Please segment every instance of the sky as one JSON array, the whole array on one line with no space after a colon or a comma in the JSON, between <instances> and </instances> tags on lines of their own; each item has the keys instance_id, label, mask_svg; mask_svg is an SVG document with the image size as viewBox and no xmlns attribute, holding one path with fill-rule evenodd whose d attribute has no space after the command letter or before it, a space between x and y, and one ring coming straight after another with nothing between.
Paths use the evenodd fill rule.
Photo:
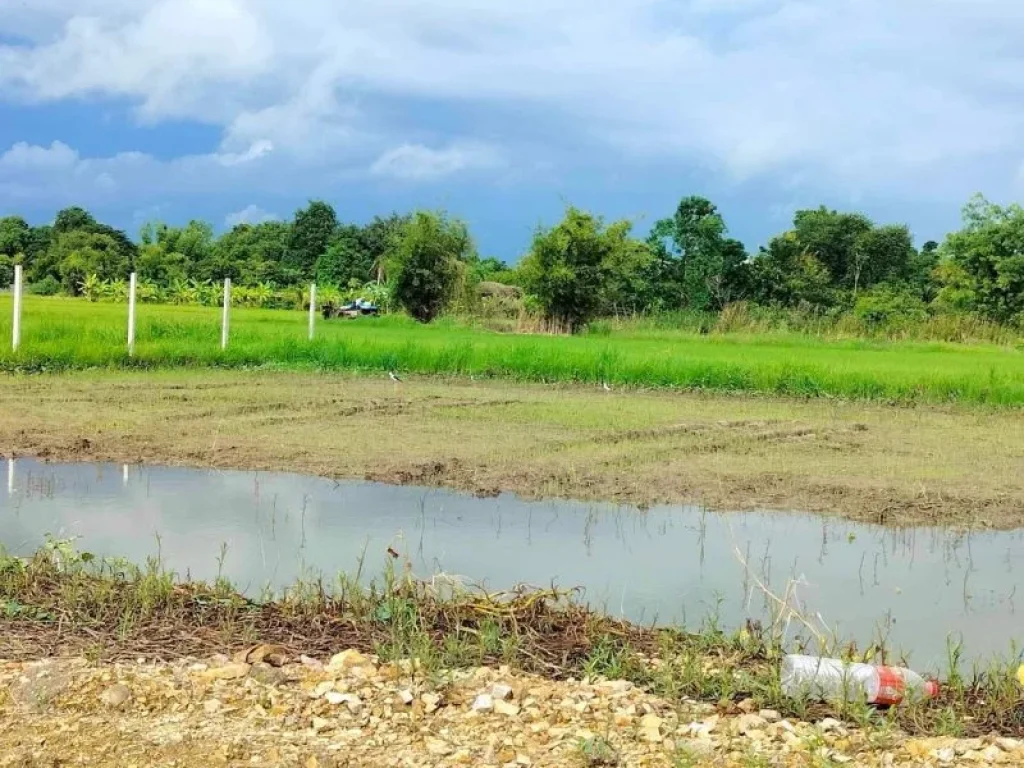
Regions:
<instances>
[{"instance_id":1,"label":"sky","mask_svg":"<svg viewBox=\"0 0 1024 768\"><path fill-rule=\"evenodd\" d=\"M1010 0L429 0L0 0L0 212L47 223L60 207L78 204L133 235L150 219L176 224L203 217L220 230L241 223L289 217L312 197L326 199L346 222L418 207L443 208L469 222L482 254L515 261L538 225L556 223L568 203L634 222L641 233L692 193L717 203L732 233L753 249L790 224L794 210L821 205L865 212L880 223L909 223L919 243L958 228L960 207L977 191L1000 203L1024 198L1024 2Z\"/></svg>"}]
</instances>

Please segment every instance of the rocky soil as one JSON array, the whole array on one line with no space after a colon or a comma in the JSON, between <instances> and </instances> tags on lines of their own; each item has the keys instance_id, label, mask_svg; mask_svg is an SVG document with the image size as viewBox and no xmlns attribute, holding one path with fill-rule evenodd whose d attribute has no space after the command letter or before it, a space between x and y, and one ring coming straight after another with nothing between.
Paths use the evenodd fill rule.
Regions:
<instances>
[{"instance_id":1,"label":"rocky soil","mask_svg":"<svg viewBox=\"0 0 1024 768\"><path fill-rule=\"evenodd\" d=\"M744 701L733 715L721 714L713 706L690 701L670 702L647 695L626 681L552 681L499 667L429 674L410 662L384 664L355 650L343 651L325 662L306 657L291 658L282 648L265 645L228 657L167 663L94 664L80 658L0 663L0 766L280 766L322 767L329 766L664 766L670 768L697 766L946 766L972 764L1024 765L1024 741L993 736L980 739L915 739L879 726L861 731L830 720L813 723L789 721Z\"/></svg>"}]
</instances>

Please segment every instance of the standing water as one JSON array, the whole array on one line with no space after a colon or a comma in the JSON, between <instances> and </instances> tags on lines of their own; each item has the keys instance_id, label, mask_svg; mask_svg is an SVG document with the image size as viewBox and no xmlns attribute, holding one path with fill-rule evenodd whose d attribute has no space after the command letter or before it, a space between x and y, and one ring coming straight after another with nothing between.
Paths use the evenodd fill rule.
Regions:
<instances>
[{"instance_id":1,"label":"standing water","mask_svg":"<svg viewBox=\"0 0 1024 768\"><path fill-rule=\"evenodd\" d=\"M248 593L287 586L302 577L352 572L365 551L367 573L379 573L389 546L407 555L420 577L443 571L495 590L521 584L585 588L585 600L598 609L638 621L683 622L694 628L711 615L725 628L739 627L748 617L765 619L770 602L765 591L794 595L808 616L817 614L843 638L866 644L879 637L922 669L936 669L945 662L948 637L964 641L966 655L977 659L1006 654L1014 640L1024 640L1024 615L1017 615L1015 602L1024 564L1024 532L959 533L943 529L892 529L811 515L779 512L714 514L691 507L662 507L641 511L628 507L559 501L526 502L509 495L487 500L439 490L356 482L339 482L290 474L214 471L96 464L52 465L21 459L8 463L6 494L0 490L0 542L10 554L31 554L51 535L56 538L80 537L77 546L99 556L122 557L138 563L158 554L165 567L201 580L222 574Z\"/></svg>"}]
</instances>

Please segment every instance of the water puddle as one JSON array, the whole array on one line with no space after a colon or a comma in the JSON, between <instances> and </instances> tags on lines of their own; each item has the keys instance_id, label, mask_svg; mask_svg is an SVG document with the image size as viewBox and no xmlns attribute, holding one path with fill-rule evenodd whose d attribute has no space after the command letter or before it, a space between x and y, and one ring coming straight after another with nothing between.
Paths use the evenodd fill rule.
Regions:
<instances>
[{"instance_id":1,"label":"water puddle","mask_svg":"<svg viewBox=\"0 0 1024 768\"><path fill-rule=\"evenodd\" d=\"M739 626L749 617L764 617L769 602L758 581L780 596L792 588L807 611L817 612L844 637L864 644L881 635L925 671L943 667L948 637L962 638L968 659L1007 654L1014 640L1024 640L1024 619L1015 606L1024 567L1024 531L962 534L940 529L891 529L808 515L771 513L712 514L685 507L661 507L642 512L626 507L567 502L526 502L509 495L486 500L438 490L319 479L287 474L90 465L51 465L23 459L7 463L7 492L0 487L0 542L10 554L31 554L49 534L58 538L81 537L78 546L99 556L120 556L140 563L158 554L167 568L205 580L221 574L255 596L267 585L280 588L309 573L353 572L364 550L369 573L379 573L389 546L408 555L418 576L444 571L497 590L518 584L582 586L588 603L636 621L685 622L693 627L712 614L727 628Z\"/></svg>"}]
</instances>

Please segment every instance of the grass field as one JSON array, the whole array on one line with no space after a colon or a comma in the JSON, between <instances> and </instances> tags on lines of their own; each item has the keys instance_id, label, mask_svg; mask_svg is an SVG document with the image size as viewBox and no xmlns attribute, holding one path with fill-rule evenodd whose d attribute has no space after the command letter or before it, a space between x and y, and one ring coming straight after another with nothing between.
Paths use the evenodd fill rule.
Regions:
<instances>
[{"instance_id":1,"label":"grass field","mask_svg":"<svg viewBox=\"0 0 1024 768\"><path fill-rule=\"evenodd\" d=\"M560 336L498 334L447 321L424 327L403 318L319 321L316 341L306 339L307 316L300 312L233 309L230 348L220 350L220 311L215 308L140 305L136 356L129 360L126 350L126 306L55 298L26 297L21 348L16 355L9 350L11 296L0 296L0 370L33 372L90 368L206 366L227 367L265 366L292 369L399 371L427 374L473 375L545 382L572 381L635 387L671 387L910 402L958 402L1024 405L1024 350L1007 346L853 340L836 341L796 334L700 334L664 331L612 331L606 335Z\"/></svg>"}]
</instances>

